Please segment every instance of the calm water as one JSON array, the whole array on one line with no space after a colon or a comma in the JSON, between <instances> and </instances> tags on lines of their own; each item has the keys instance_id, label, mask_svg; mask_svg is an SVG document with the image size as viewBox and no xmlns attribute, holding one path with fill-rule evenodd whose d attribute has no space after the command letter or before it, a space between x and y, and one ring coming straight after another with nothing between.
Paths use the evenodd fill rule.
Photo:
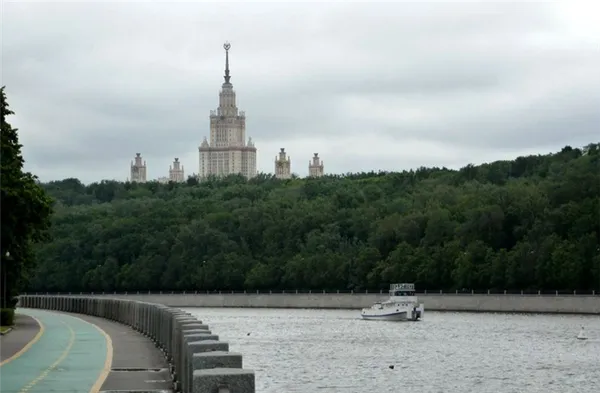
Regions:
<instances>
[{"instance_id":1,"label":"calm water","mask_svg":"<svg viewBox=\"0 0 600 393\"><path fill-rule=\"evenodd\" d=\"M485 314L427 312L423 321L416 323L405 323L359 320L357 311L327 310L219 309L185 309L198 316L224 341L230 342L230 351L243 353L244 368L255 370L257 393L322 392L363 393L367 392L466 393L474 392L489 393L505 392L526 393L595 393L600 392L600 318L577 316ZM585 326L589 340L579 341L575 339L581 326Z\"/></svg>"}]
</instances>

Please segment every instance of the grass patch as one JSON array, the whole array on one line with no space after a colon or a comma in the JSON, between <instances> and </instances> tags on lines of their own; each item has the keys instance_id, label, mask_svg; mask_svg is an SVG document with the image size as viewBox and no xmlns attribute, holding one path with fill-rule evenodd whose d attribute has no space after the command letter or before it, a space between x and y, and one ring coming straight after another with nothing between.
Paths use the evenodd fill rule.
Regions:
<instances>
[{"instance_id":1,"label":"grass patch","mask_svg":"<svg viewBox=\"0 0 600 393\"><path fill-rule=\"evenodd\" d=\"M0 326L0 334L4 334L10 330L12 328L9 326Z\"/></svg>"}]
</instances>

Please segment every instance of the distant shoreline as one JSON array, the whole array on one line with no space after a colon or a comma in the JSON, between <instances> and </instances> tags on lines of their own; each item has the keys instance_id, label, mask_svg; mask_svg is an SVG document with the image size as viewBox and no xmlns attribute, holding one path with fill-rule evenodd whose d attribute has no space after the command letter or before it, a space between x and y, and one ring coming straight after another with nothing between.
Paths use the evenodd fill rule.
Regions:
<instances>
[{"instance_id":1,"label":"distant shoreline","mask_svg":"<svg viewBox=\"0 0 600 393\"><path fill-rule=\"evenodd\" d=\"M356 293L352 294L340 293L289 294L285 293L271 294L234 294L125 294L80 295L85 296L118 298L163 304L170 307L191 308L213 307L232 308L314 309L360 309L387 298L387 294ZM419 301L425 304L425 311L464 312L551 314L595 315L600 315L600 296L588 295L557 295L479 294L418 294Z\"/></svg>"}]
</instances>

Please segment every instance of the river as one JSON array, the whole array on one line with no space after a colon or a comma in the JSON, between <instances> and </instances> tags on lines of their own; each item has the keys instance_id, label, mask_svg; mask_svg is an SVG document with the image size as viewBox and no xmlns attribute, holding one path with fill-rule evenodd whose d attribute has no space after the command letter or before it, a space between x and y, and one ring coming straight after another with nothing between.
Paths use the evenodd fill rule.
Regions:
<instances>
[{"instance_id":1,"label":"river","mask_svg":"<svg viewBox=\"0 0 600 393\"><path fill-rule=\"evenodd\" d=\"M426 312L424 321L404 323L360 320L357 311L340 310L191 308L185 310L199 317L223 340L230 343L230 351L243 353L244 368L256 371L256 393L317 392L330 393L363 393L367 392L390 393L405 392L428 393L553 393L600 393L600 317L580 316L450 313ZM582 341L574 339L583 325L590 339Z\"/></svg>"}]
</instances>

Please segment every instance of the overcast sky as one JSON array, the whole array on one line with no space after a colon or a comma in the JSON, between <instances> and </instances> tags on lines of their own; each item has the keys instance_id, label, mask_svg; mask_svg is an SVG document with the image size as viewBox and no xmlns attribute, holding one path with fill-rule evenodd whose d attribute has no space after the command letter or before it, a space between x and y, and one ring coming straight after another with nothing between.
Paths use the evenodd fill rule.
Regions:
<instances>
[{"instance_id":1,"label":"overcast sky","mask_svg":"<svg viewBox=\"0 0 600 393\"><path fill-rule=\"evenodd\" d=\"M14 115L9 121L19 129L27 168L44 181L76 176L86 183L106 179L126 180L134 153L141 152L148 165L148 179L167 175L173 157L180 157L188 175L198 171L198 146L209 133L209 111L217 108L224 67L223 41L231 42L230 67L239 109L247 112L247 134L257 143L259 171L274 172L273 161L282 146L292 157L292 171L305 176L313 153L318 152L325 162L325 171L337 173L376 170L399 170L427 166L460 166L559 150L563 145L581 146L600 141L600 9L593 1L558 4L489 2L375 3L248 3L59 2L2 1L2 80Z\"/></svg>"}]
</instances>

